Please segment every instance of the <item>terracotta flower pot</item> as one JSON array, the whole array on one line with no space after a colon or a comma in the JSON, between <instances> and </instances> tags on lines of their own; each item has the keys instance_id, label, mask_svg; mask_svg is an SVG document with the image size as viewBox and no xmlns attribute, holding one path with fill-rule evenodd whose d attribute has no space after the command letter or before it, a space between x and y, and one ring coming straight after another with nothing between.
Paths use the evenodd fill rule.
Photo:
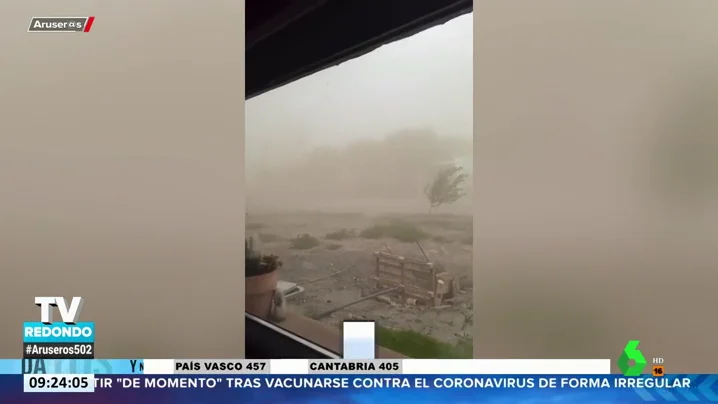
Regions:
<instances>
[{"instance_id":1,"label":"terracotta flower pot","mask_svg":"<svg viewBox=\"0 0 718 404\"><path fill-rule=\"evenodd\" d=\"M278 279L278 271L276 270L269 273L261 275L248 277L245 278L245 310L250 313L261 318L268 318L271 310L274 292L277 287Z\"/></svg>"}]
</instances>

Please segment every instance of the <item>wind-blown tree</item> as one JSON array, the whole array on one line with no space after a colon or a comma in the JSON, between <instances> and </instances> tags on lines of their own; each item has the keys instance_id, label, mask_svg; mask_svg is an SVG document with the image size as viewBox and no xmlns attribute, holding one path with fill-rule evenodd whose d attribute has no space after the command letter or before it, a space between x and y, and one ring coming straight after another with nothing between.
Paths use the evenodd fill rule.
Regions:
<instances>
[{"instance_id":1,"label":"wind-blown tree","mask_svg":"<svg viewBox=\"0 0 718 404\"><path fill-rule=\"evenodd\" d=\"M466 195L463 185L469 174L463 172L463 167L452 165L444 168L439 171L431 182L426 185L424 192L430 204L429 213L440 206L446 204L450 204L455 202Z\"/></svg>"},{"instance_id":2,"label":"wind-blown tree","mask_svg":"<svg viewBox=\"0 0 718 404\"><path fill-rule=\"evenodd\" d=\"M302 151L286 159L286 163L274 163L274 157L265 165L258 164L253 171L254 175L247 179L248 192L255 201L266 200L288 200L300 201L309 199L325 202L341 199L348 200L413 200L420 197L426 180L435 174L436 168L458 156L471 155L472 141L470 136L441 135L430 129L419 128L398 131L382 138L364 138L343 146L329 146L319 147L309 153Z\"/></svg>"}]
</instances>

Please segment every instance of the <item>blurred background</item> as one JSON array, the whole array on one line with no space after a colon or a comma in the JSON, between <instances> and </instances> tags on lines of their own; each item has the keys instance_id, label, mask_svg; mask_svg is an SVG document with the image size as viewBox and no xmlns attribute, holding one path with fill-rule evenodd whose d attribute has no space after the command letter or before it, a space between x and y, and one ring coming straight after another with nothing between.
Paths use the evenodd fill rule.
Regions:
<instances>
[{"instance_id":1,"label":"blurred background","mask_svg":"<svg viewBox=\"0 0 718 404\"><path fill-rule=\"evenodd\" d=\"M243 259L243 99L236 95L243 93L243 26L235 21L243 12L243 2L137 1L98 3L90 0L42 1L0 4L4 23L0 29L0 44L6 60L0 82L0 106L4 112L0 125L0 274L0 357L20 358L20 323L39 318L34 296L84 296L83 320L95 320L98 332L97 357L242 357L244 348L241 294L244 288ZM96 17L91 33L27 33L30 16L92 15ZM210 345L205 338L208 328L217 332ZM186 27L195 25L204 27L198 31Z\"/></svg>"},{"instance_id":2,"label":"blurred background","mask_svg":"<svg viewBox=\"0 0 718 404\"><path fill-rule=\"evenodd\" d=\"M664 357L667 373L716 371L714 342L718 334L713 312L718 302L718 102L718 3L708 0L685 2L659 0L650 2L545 0L540 2L517 1L475 3L475 196L474 232L475 356L487 358L617 358L628 339L639 339L646 358Z\"/></svg>"}]
</instances>

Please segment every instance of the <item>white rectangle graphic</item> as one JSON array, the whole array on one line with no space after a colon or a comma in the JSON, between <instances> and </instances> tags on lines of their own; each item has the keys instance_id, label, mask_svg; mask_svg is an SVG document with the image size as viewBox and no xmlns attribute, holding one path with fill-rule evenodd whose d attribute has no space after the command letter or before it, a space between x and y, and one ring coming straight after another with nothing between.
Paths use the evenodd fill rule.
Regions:
<instances>
[{"instance_id":1,"label":"white rectangle graphic","mask_svg":"<svg viewBox=\"0 0 718 404\"><path fill-rule=\"evenodd\" d=\"M605 359L403 359L400 373L411 375L563 375L611 375L611 359ZM304 375L309 373L309 359L278 359L270 361L271 374L281 374Z\"/></svg>"},{"instance_id":2,"label":"white rectangle graphic","mask_svg":"<svg viewBox=\"0 0 718 404\"><path fill-rule=\"evenodd\" d=\"M344 321L343 326L343 359L362 360L375 359L376 346L375 333L375 322L371 321Z\"/></svg>"},{"instance_id":3,"label":"white rectangle graphic","mask_svg":"<svg viewBox=\"0 0 718 404\"><path fill-rule=\"evenodd\" d=\"M145 359L143 363L144 363L144 374L151 375L167 375L174 374L175 370L175 359Z\"/></svg>"}]
</instances>

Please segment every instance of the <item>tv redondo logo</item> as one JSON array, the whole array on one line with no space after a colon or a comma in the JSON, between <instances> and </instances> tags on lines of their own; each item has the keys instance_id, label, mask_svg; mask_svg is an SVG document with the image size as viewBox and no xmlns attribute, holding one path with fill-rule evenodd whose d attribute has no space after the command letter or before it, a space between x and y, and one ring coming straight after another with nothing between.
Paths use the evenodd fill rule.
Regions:
<instances>
[{"instance_id":1,"label":"tv redondo logo","mask_svg":"<svg viewBox=\"0 0 718 404\"><path fill-rule=\"evenodd\" d=\"M35 297L35 304L40 307L40 322L24 322L23 342L28 343L94 343L95 331L93 322L78 322L85 300L81 297L73 297L69 303L64 297ZM53 322L55 307L62 321L58 323Z\"/></svg>"}]
</instances>

